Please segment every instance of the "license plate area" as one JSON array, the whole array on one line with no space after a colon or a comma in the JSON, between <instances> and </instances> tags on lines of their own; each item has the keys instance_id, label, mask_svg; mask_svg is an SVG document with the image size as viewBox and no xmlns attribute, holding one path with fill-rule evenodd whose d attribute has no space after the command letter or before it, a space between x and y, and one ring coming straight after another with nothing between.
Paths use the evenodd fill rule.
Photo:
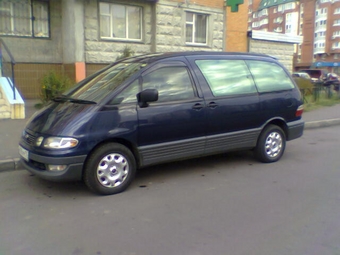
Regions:
<instances>
[{"instance_id":1,"label":"license plate area","mask_svg":"<svg viewBox=\"0 0 340 255\"><path fill-rule=\"evenodd\" d=\"M22 157L23 158L27 161L29 161L29 151L20 146L19 147L19 153Z\"/></svg>"}]
</instances>

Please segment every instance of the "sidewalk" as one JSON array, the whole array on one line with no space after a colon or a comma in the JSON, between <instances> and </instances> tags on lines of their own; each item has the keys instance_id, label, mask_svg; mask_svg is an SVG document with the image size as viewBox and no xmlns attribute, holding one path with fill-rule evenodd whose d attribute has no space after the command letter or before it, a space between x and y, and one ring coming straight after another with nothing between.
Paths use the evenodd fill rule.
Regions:
<instances>
[{"instance_id":1,"label":"sidewalk","mask_svg":"<svg viewBox=\"0 0 340 255\"><path fill-rule=\"evenodd\" d=\"M4 120L0 120L0 171L6 171L14 169L20 169L18 146L20 136L28 120L37 109L33 106L39 102L38 100L26 100L25 103L26 114L26 118L22 120L14 120L8 119ZM324 127L335 125L340 125L340 104L333 106L329 107L325 107L315 110L308 112L303 113L303 118L305 121L305 129L319 128Z\"/></svg>"}]
</instances>

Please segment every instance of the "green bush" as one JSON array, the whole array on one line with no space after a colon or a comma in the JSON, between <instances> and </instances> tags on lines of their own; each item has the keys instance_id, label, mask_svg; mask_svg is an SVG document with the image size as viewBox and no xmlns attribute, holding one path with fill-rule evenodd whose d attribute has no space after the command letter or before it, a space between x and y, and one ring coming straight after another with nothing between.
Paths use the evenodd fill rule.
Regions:
<instances>
[{"instance_id":1,"label":"green bush","mask_svg":"<svg viewBox=\"0 0 340 255\"><path fill-rule=\"evenodd\" d=\"M69 87L70 87L71 83L70 79L66 76L57 74L55 71L50 71L50 72L44 75L41 82L41 100L43 105L45 104L53 98L59 95L63 92Z\"/></svg>"},{"instance_id":2,"label":"green bush","mask_svg":"<svg viewBox=\"0 0 340 255\"><path fill-rule=\"evenodd\" d=\"M116 61L118 61L118 60L126 58L131 57L133 56L135 52L128 46L125 46L123 50L122 54L117 57Z\"/></svg>"}]
</instances>

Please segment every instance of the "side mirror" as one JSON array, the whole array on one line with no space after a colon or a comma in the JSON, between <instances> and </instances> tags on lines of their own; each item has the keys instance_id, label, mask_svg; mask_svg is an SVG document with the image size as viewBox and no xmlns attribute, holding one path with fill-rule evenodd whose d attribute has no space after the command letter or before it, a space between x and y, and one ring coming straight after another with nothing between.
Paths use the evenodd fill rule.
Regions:
<instances>
[{"instance_id":1,"label":"side mirror","mask_svg":"<svg viewBox=\"0 0 340 255\"><path fill-rule=\"evenodd\" d=\"M154 102L158 100L158 90L154 89L147 89L137 94L137 99L140 107L147 107L149 102Z\"/></svg>"}]
</instances>

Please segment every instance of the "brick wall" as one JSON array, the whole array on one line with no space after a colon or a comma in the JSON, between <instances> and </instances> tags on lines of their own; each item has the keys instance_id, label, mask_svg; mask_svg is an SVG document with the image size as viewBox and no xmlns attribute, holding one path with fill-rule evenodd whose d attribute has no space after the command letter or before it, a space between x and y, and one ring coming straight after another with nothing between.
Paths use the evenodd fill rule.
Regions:
<instances>
[{"instance_id":1,"label":"brick wall","mask_svg":"<svg viewBox=\"0 0 340 255\"><path fill-rule=\"evenodd\" d=\"M86 76L89 76L93 74L103 68L107 66L107 64L86 64Z\"/></svg>"},{"instance_id":2,"label":"brick wall","mask_svg":"<svg viewBox=\"0 0 340 255\"><path fill-rule=\"evenodd\" d=\"M225 50L231 52L248 52L248 44L247 33L248 25L247 21L248 17L248 0L244 0L244 4L238 6L238 12L231 12L231 7L227 7L226 22L226 40Z\"/></svg>"},{"instance_id":3,"label":"brick wall","mask_svg":"<svg viewBox=\"0 0 340 255\"><path fill-rule=\"evenodd\" d=\"M15 83L17 88L21 95L25 99L34 99L39 98L40 95L41 81L44 75L53 70L57 73L62 73L62 64L45 64L23 63L17 63L14 68L15 74Z\"/></svg>"}]
</instances>

